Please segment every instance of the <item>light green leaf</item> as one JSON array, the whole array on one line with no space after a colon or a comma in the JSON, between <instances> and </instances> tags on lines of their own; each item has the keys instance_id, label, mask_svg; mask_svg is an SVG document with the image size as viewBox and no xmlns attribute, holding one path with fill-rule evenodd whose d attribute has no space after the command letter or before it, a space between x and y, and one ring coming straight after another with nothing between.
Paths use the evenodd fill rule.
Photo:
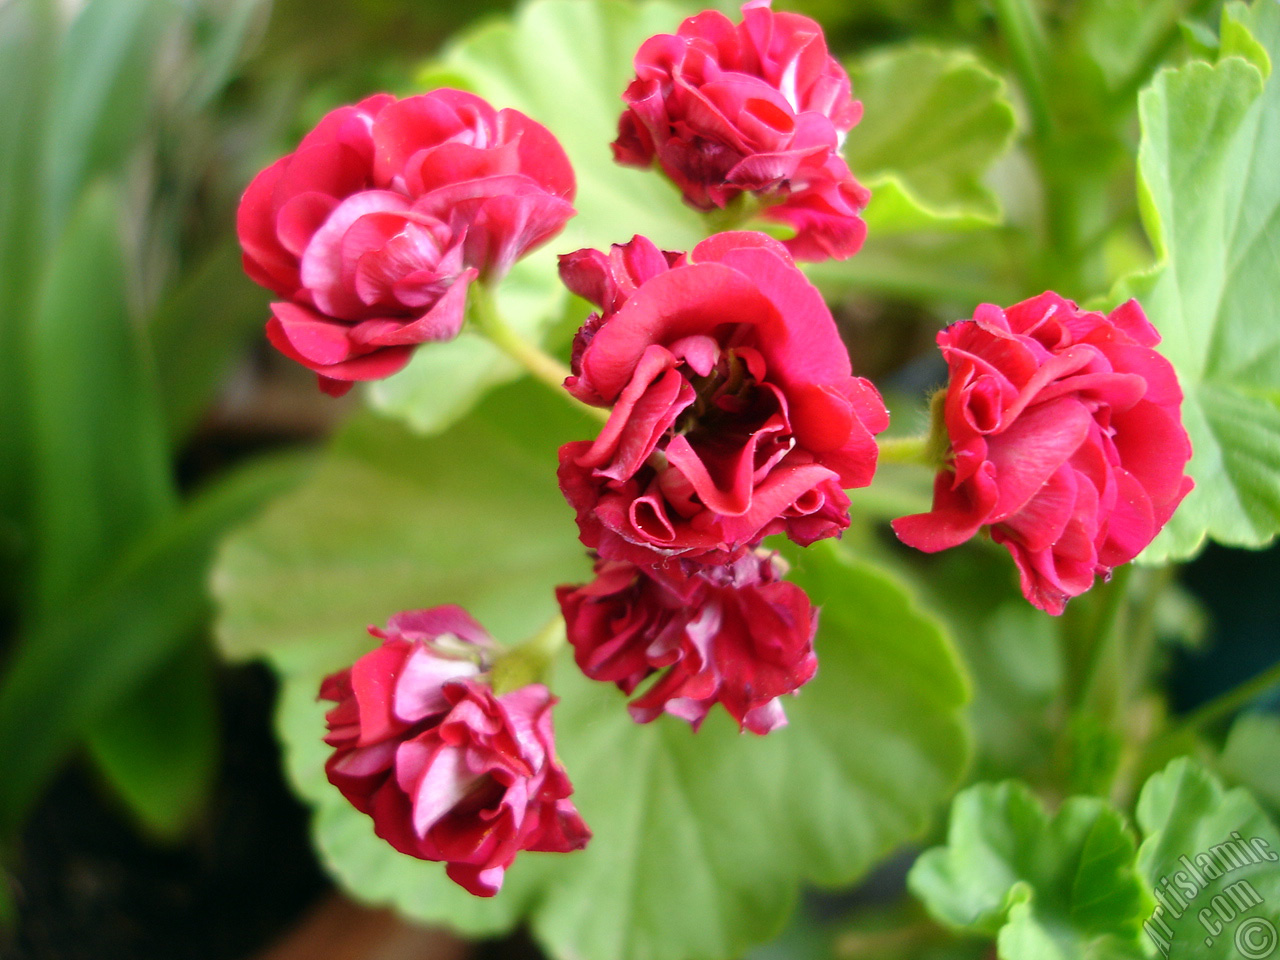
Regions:
<instances>
[{"instance_id":1,"label":"light green leaf","mask_svg":"<svg viewBox=\"0 0 1280 960\"><path fill-rule=\"evenodd\" d=\"M1037 783L1051 778L1059 719L1053 707L1061 701L1066 679L1061 620L1029 606L1023 598L1003 550L969 549L913 558L914 578L930 606L950 627L974 681L974 697L969 710L977 741L976 773L979 778L992 779L1015 776Z\"/></svg>"},{"instance_id":2,"label":"light green leaf","mask_svg":"<svg viewBox=\"0 0 1280 960\"><path fill-rule=\"evenodd\" d=\"M214 581L222 606L221 641L234 656L266 652L284 680L278 721L294 786L316 808L315 841L328 868L354 894L425 921L445 922L475 935L503 931L525 916L552 956L670 960L731 956L781 930L802 877L823 884L848 883L924 826L960 776L968 748L960 716L967 689L954 654L936 623L919 610L896 582L826 546L806 551L794 577L823 605L819 677L787 706L791 726L764 739L741 734L725 715L713 715L697 735L671 717L647 726L634 725L616 688L586 680L564 654L555 673L557 749L576 786L575 801L596 835L586 851L569 856L522 854L497 899L478 901L445 879L441 866L400 856L373 835L370 821L348 805L323 777L325 705L314 700L320 679L372 646L362 627L404 608L459 601L508 644L531 633L554 612L553 586L585 578L587 565L553 475L554 442L590 429L567 405L531 384L497 390L457 430L423 441L381 420L355 422L313 482L227 543Z\"/></svg>"},{"instance_id":3,"label":"light green leaf","mask_svg":"<svg viewBox=\"0 0 1280 960\"><path fill-rule=\"evenodd\" d=\"M449 343L428 345L417 350L405 371L369 386L367 394L374 409L400 418L421 434L443 431L462 417L493 387L520 377L524 370L483 337L465 328L459 337ZM554 254L546 248L518 262L497 290L498 309L511 327L533 342L544 342L570 299L559 281Z\"/></svg>"},{"instance_id":4,"label":"light green leaf","mask_svg":"<svg viewBox=\"0 0 1280 960\"><path fill-rule=\"evenodd\" d=\"M918 859L909 876L909 886L939 921L960 931L996 936L1001 960L1077 960L1081 958L1140 958L1139 926L1148 898L1134 869L1135 842L1118 811L1104 801L1093 797L1070 797L1052 817L1023 783L1009 781L998 784L979 784L960 793L953 802L947 846L929 850Z\"/></svg>"},{"instance_id":5,"label":"light green leaf","mask_svg":"<svg viewBox=\"0 0 1280 960\"><path fill-rule=\"evenodd\" d=\"M549 128L561 141L573 164L579 185L575 206L580 213L551 245L559 252L626 241L639 232L666 249L687 249L705 236L700 217L680 201L676 190L657 174L614 164L609 144L617 135L617 122L623 110L622 94L633 75L632 60L641 43L653 34L674 32L687 12L680 6L664 2L630 3L617 0L536 0L523 6L511 21L494 21L471 31L450 46L440 58L441 65L471 80L472 89L497 105L518 108Z\"/></svg>"},{"instance_id":6,"label":"light green leaf","mask_svg":"<svg viewBox=\"0 0 1280 960\"><path fill-rule=\"evenodd\" d=\"M1267 47L1255 36L1250 7L1242 2L1232 2L1225 5L1222 12L1218 57L1238 56L1254 64L1262 73L1264 80L1270 75L1272 63Z\"/></svg>"},{"instance_id":7,"label":"light green leaf","mask_svg":"<svg viewBox=\"0 0 1280 960\"><path fill-rule=\"evenodd\" d=\"M1159 563L1193 556L1208 537L1229 545L1260 547L1280 531L1280 309L1275 294L1280 214L1280 80L1273 75L1267 83L1257 64L1232 54L1213 65L1200 61L1161 73L1140 98L1143 138L1138 161L1144 219L1161 264L1149 275L1131 278L1119 292L1138 295L1164 340L1161 348L1174 365L1187 398L1182 413L1195 453L1188 469L1197 485L1143 558ZM1249 11L1235 4L1228 12L1227 50L1257 56L1257 48L1242 37L1244 29L1274 57L1280 50L1280 3L1261 0Z\"/></svg>"},{"instance_id":8,"label":"light green leaf","mask_svg":"<svg viewBox=\"0 0 1280 960\"><path fill-rule=\"evenodd\" d=\"M1181 757L1146 782L1137 805L1137 819L1145 837L1138 852L1138 868L1161 902L1143 928L1167 960L1260 960L1273 952L1280 918L1280 832L1245 789L1224 790L1220 782L1190 759ZM1271 949L1259 949L1270 936Z\"/></svg>"},{"instance_id":9,"label":"light green leaf","mask_svg":"<svg viewBox=\"0 0 1280 960\"><path fill-rule=\"evenodd\" d=\"M888 297L941 302L951 312L947 319L971 315L974 304L984 302L1005 303L1016 302L1022 294L1021 278L1025 257L1025 240L1006 228L964 232L928 232L888 235L870 234L861 251L847 261L828 261L804 266L806 274L830 301L851 295Z\"/></svg>"},{"instance_id":10,"label":"light green leaf","mask_svg":"<svg viewBox=\"0 0 1280 960\"><path fill-rule=\"evenodd\" d=\"M517 108L549 128L565 147L577 177L576 216L548 246L517 267L499 289L499 305L508 323L532 341L540 342L560 318L567 297L557 277L554 254L626 241L639 232L668 249L688 249L705 236L699 216L682 204L675 189L655 173L615 165L609 148L623 107L621 95L632 75L632 56L646 38L658 32L673 32L684 15L680 8L663 2L629 3L618 0L536 0L521 7L512 19L493 20L470 30L452 43L421 74L424 84L461 83L499 107ZM369 391L374 408L403 418L422 433L442 430L464 414L489 388L519 375L519 369L487 343L465 335L450 343L421 348L407 369Z\"/></svg>"},{"instance_id":11,"label":"light green leaf","mask_svg":"<svg viewBox=\"0 0 1280 960\"><path fill-rule=\"evenodd\" d=\"M997 223L1001 217L1000 202L981 180L995 160L1011 149L1017 125L1004 81L967 52L919 46L908 46L875 53L849 66L854 92L864 105L864 118L848 135L845 154L856 176L874 192L866 213L870 237L927 228L969 228Z\"/></svg>"},{"instance_id":12,"label":"light green leaf","mask_svg":"<svg viewBox=\"0 0 1280 960\"><path fill-rule=\"evenodd\" d=\"M1220 760L1221 769L1231 779L1245 786L1274 813L1280 812L1280 717L1266 713L1247 713L1240 716L1232 726Z\"/></svg>"},{"instance_id":13,"label":"light green leaf","mask_svg":"<svg viewBox=\"0 0 1280 960\"><path fill-rule=\"evenodd\" d=\"M94 723L88 733L87 745L96 767L146 830L161 839L177 840L206 802L216 768L218 753L218 726L213 669L209 651L203 644L189 644L160 666L115 709Z\"/></svg>"},{"instance_id":14,"label":"light green leaf","mask_svg":"<svg viewBox=\"0 0 1280 960\"><path fill-rule=\"evenodd\" d=\"M590 434L594 424L540 384L530 383L503 389L455 429L431 441L416 437L397 423L374 416L357 417L339 437L312 481L226 542L215 571L214 590L222 605L217 634L224 654L237 659L269 653L279 662L348 662L369 645L363 629L399 610L450 602L466 606L497 636L516 641L556 613L552 586L583 576L588 566L569 510L556 483L557 444Z\"/></svg>"}]
</instances>

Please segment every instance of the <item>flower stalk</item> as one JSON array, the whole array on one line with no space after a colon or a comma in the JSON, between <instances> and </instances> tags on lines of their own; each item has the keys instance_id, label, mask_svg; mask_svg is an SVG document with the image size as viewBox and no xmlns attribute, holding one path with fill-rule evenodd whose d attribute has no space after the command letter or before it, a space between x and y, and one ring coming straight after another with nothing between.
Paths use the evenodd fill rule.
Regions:
<instances>
[{"instance_id":1,"label":"flower stalk","mask_svg":"<svg viewBox=\"0 0 1280 960\"><path fill-rule=\"evenodd\" d=\"M555 659L560 650L567 645L565 621L562 616L556 615L536 633L527 640L497 657L490 674L490 683L497 696L533 683L546 684Z\"/></svg>"},{"instance_id":2,"label":"flower stalk","mask_svg":"<svg viewBox=\"0 0 1280 960\"><path fill-rule=\"evenodd\" d=\"M568 367L524 338L505 322L498 309L492 288L484 284L478 284L471 290L468 305L469 317L475 330L539 381L546 385L577 409L600 421L607 421L607 411L582 403L565 391L563 382L573 374Z\"/></svg>"}]
</instances>

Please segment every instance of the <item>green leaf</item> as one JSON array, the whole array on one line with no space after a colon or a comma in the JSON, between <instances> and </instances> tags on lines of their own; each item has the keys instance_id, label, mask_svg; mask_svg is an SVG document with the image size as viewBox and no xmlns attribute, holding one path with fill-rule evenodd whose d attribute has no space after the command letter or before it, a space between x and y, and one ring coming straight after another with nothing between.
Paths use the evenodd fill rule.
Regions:
<instances>
[{"instance_id":1,"label":"green leaf","mask_svg":"<svg viewBox=\"0 0 1280 960\"><path fill-rule=\"evenodd\" d=\"M552 441L585 434L589 426L563 402L530 383L497 390L456 430L425 441L376 418L355 421L313 482L226 543L215 577L223 648L236 657L266 653L283 678L279 723L292 783L316 809L316 844L329 870L356 896L477 935L500 932L529 915L535 934L554 957L670 959L731 956L781 930L802 878L825 884L849 883L900 843L921 832L960 776L968 749L960 714L968 690L944 633L892 579L827 546L806 551L794 577L823 605L819 677L787 706L791 726L766 738L741 735L726 716L712 716L697 735L671 717L643 727L632 723L617 689L586 680L564 654L555 671L557 749L576 785L575 800L596 835L587 850L570 856L522 854L497 899L477 901L445 879L441 866L401 856L373 835L369 820L349 806L324 778L324 705L314 699L321 679L371 647L363 628L403 608L462 602L503 642L516 643L555 613L552 587L587 575L582 550L556 484Z\"/></svg>"},{"instance_id":2,"label":"green leaf","mask_svg":"<svg viewBox=\"0 0 1280 960\"><path fill-rule=\"evenodd\" d=\"M1266 81L1257 64L1232 54L1213 65L1200 61L1162 72L1140 98L1143 138L1138 161L1144 220L1160 262L1155 272L1122 283L1122 295L1137 294L1164 339L1161 349L1174 365L1186 395L1182 414L1195 451L1188 469L1197 485L1143 558L1158 563L1191 557L1208 537L1228 545L1257 547L1270 541L1280 529L1280 308L1274 295L1277 228L1280 223L1280 151L1280 78ZM1228 12L1224 48L1258 57L1258 47L1241 36L1245 30L1274 56L1280 52L1280 3L1261 0L1249 11L1235 4Z\"/></svg>"},{"instance_id":3,"label":"green leaf","mask_svg":"<svg viewBox=\"0 0 1280 960\"><path fill-rule=\"evenodd\" d=\"M1160 902L1143 928L1167 960L1260 960L1274 951L1280 915L1280 830L1267 818L1251 795L1240 787L1227 792L1216 778L1188 758L1179 758L1146 782L1138 801L1137 818L1145 837L1138 853L1138 867ZM1260 949L1269 937L1271 949Z\"/></svg>"},{"instance_id":4,"label":"green leaf","mask_svg":"<svg viewBox=\"0 0 1280 960\"><path fill-rule=\"evenodd\" d=\"M60 44L50 103L45 151L45 222L54 236L74 207L79 194L91 177L114 169L124 156L136 148L149 117L153 115L152 80L157 61L155 51L165 28L180 11L180 5L142 0L90 0L77 13Z\"/></svg>"},{"instance_id":5,"label":"green leaf","mask_svg":"<svg viewBox=\"0 0 1280 960\"><path fill-rule=\"evenodd\" d=\"M1240 716L1232 726L1220 760L1220 767L1229 778L1246 787L1274 813L1280 813L1280 766L1276 762L1280 754L1280 716L1264 713L1247 713Z\"/></svg>"},{"instance_id":6,"label":"green leaf","mask_svg":"<svg viewBox=\"0 0 1280 960\"><path fill-rule=\"evenodd\" d=\"M668 958L728 956L777 933L791 908L798 880L848 884L904 839L919 834L963 767L964 740L955 712L965 694L955 661L934 625L917 613L889 579L822 550L801 581L826 601L820 677L787 707L791 723L764 740L741 735L725 716L713 715L697 735L672 718L641 728L630 721L617 690L585 680L566 656L556 677L558 751L576 785L575 800L595 835L582 854L524 857L510 873L509 886L493 905L479 904L443 880L439 866L404 861L371 835L369 825L323 781L322 712L312 701L319 675L308 676L291 705L308 711L304 743L292 747L310 753L310 779L302 782L304 795L321 802L317 838L340 879L362 893L367 883L413 918L454 923L474 932L494 932L532 909L533 931L553 957ZM281 706L286 735L294 727L287 702ZM286 677L286 697L296 680Z\"/></svg>"},{"instance_id":7,"label":"green leaf","mask_svg":"<svg viewBox=\"0 0 1280 960\"><path fill-rule=\"evenodd\" d=\"M558 252L625 241L640 232L668 249L686 249L706 235L700 217L680 201L676 189L655 173L615 165L608 144L616 137L623 92L633 75L632 59L642 42L653 34L674 32L687 12L683 7L654 0L639 4L613 0L535 0L521 7L512 20L494 21L476 28L452 44L440 57L440 65L469 79L473 90L499 106L516 107L547 127L558 137L572 161L579 182L575 206L580 213L552 245Z\"/></svg>"},{"instance_id":8,"label":"green leaf","mask_svg":"<svg viewBox=\"0 0 1280 960\"><path fill-rule=\"evenodd\" d=\"M187 110L196 111L208 108L231 80L235 70L255 36L265 29L272 5L266 0L231 0L196 7L188 14L196 19L196 40L192 52L195 61L184 105Z\"/></svg>"},{"instance_id":9,"label":"green leaf","mask_svg":"<svg viewBox=\"0 0 1280 960\"><path fill-rule=\"evenodd\" d=\"M984 302L1007 303L1018 301L1024 289L1025 243L1015 232L1004 228L972 232L925 232L884 236L871 233L860 252L845 262L829 261L805 266L805 272L830 301L849 296L877 296L941 302L946 320L971 314L974 304Z\"/></svg>"},{"instance_id":10,"label":"green leaf","mask_svg":"<svg viewBox=\"0 0 1280 960\"><path fill-rule=\"evenodd\" d=\"M366 392L373 408L400 418L421 434L430 434L446 429L462 417L493 387L520 377L524 370L482 336L464 328L462 334L450 343L428 345L416 351L408 367L401 373L371 385ZM514 330L533 342L544 342L570 299L559 281L554 254L546 248L517 263L496 292L499 312Z\"/></svg>"},{"instance_id":11,"label":"green leaf","mask_svg":"<svg viewBox=\"0 0 1280 960\"><path fill-rule=\"evenodd\" d=\"M133 688L208 620L206 578L213 547L228 528L295 483L305 461L295 457L260 460L230 474L193 498L176 516L156 528L130 550L123 553L99 579L23 634L0 684L0 760L7 772L0 782L0 837L9 836L69 748L96 720L121 702Z\"/></svg>"},{"instance_id":12,"label":"green leaf","mask_svg":"<svg viewBox=\"0 0 1280 960\"><path fill-rule=\"evenodd\" d=\"M96 766L146 830L161 839L177 839L203 807L214 778L218 754L218 726L213 669L208 650L201 644L190 644L156 669L121 705L92 724L86 741Z\"/></svg>"},{"instance_id":13,"label":"green leaf","mask_svg":"<svg viewBox=\"0 0 1280 960\"><path fill-rule=\"evenodd\" d=\"M1271 56L1266 46L1254 36L1251 11L1248 5L1242 2L1232 2L1225 5L1222 12L1218 57L1238 56L1254 64L1262 73L1265 80L1271 72ZM1274 41L1274 25L1271 29Z\"/></svg>"},{"instance_id":14,"label":"green leaf","mask_svg":"<svg viewBox=\"0 0 1280 960\"><path fill-rule=\"evenodd\" d=\"M1023 783L1009 781L998 784L979 784L960 793L953 802L947 846L929 850L918 859L909 876L909 886L939 921L957 930L996 936L1001 960L1074 960L1078 958L1140 958L1139 926L1148 898L1134 868L1135 842L1118 811L1104 801L1090 797L1070 797L1052 817Z\"/></svg>"},{"instance_id":15,"label":"green leaf","mask_svg":"<svg viewBox=\"0 0 1280 960\"><path fill-rule=\"evenodd\" d=\"M969 548L928 557L913 557L914 579L932 609L949 625L973 679L974 695L970 711L977 742L976 776L988 779L1016 776L1035 782L1049 781L1060 720L1053 707L1061 701L1066 681L1061 620L1029 606L1022 596L1003 551Z\"/></svg>"},{"instance_id":16,"label":"green leaf","mask_svg":"<svg viewBox=\"0 0 1280 960\"><path fill-rule=\"evenodd\" d=\"M269 652L279 662L348 661L368 645L363 628L399 610L449 602L464 604L497 636L516 641L546 621L556 610L551 587L584 575L588 564L556 482L557 444L589 433L595 425L541 385L529 382L493 394L479 410L448 433L430 440L416 437L396 422L369 415L356 418L339 436L313 480L226 542L215 571L214 591L221 604L218 634L222 652L236 660Z\"/></svg>"},{"instance_id":17,"label":"green leaf","mask_svg":"<svg viewBox=\"0 0 1280 960\"><path fill-rule=\"evenodd\" d=\"M121 204L113 189L102 184L85 194L54 253L29 330L29 347L33 371L38 371L31 384L35 526L38 533L37 579L32 612L47 612L64 603L99 575L106 560L174 509L176 499L154 377L144 343L128 311L125 262L119 237Z\"/></svg>"},{"instance_id":18,"label":"green leaf","mask_svg":"<svg viewBox=\"0 0 1280 960\"><path fill-rule=\"evenodd\" d=\"M39 132L43 125L56 38L56 13L50 0L16 0L0 5L0 355L9 359L6 374L0 382L0 498L0 605L24 595L25 568L33 542L27 516L30 488L27 334L33 276L45 259L39 222Z\"/></svg>"},{"instance_id":19,"label":"green leaf","mask_svg":"<svg viewBox=\"0 0 1280 960\"><path fill-rule=\"evenodd\" d=\"M849 66L854 91L865 107L863 119L848 135L845 154L856 176L874 192L866 213L870 238L925 228L961 229L993 224L1001 219L1000 202L981 180L994 162L1011 148L1016 131L1015 116L1004 81L967 52L912 45L873 54Z\"/></svg>"},{"instance_id":20,"label":"green leaf","mask_svg":"<svg viewBox=\"0 0 1280 960\"><path fill-rule=\"evenodd\" d=\"M1147 78L1137 76L1162 49L1177 32L1179 18L1187 14L1188 0L1093 0L1083 5L1078 27L1084 49L1088 52L1090 62L1098 66L1109 90L1117 90L1128 87L1136 81L1141 83Z\"/></svg>"},{"instance_id":21,"label":"green leaf","mask_svg":"<svg viewBox=\"0 0 1280 960\"><path fill-rule=\"evenodd\" d=\"M226 375L229 364L252 330L260 333L268 313L266 292L245 282L238 244L228 243L216 249L184 277L157 310L148 328L169 439L175 444L186 438L205 412Z\"/></svg>"},{"instance_id":22,"label":"green leaf","mask_svg":"<svg viewBox=\"0 0 1280 960\"><path fill-rule=\"evenodd\" d=\"M456 38L420 75L423 83L461 83L499 107L516 107L549 128L564 146L577 176L576 216L548 247L518 266L498 290L499 305L508 323L532 341L541 342L560 317L566 298L556 275L554 254L625 241L640 232L668 249L688 249L705 236L700 217L682 204L675 189L657 174L617 166L608 145L615 136L623 92L632 74L632 58L642 42L654 33L674 31L684 15L681 8L660 2L628 3L621 0L536 0L522 6L513 18L489 21ZM424 433L444 429L464 414L489 388L519 375L519 369L486 342L462 336L451 343L420 349L407 369L369 391L375 408L402 418Z\"/></svg>"}]
</instances>

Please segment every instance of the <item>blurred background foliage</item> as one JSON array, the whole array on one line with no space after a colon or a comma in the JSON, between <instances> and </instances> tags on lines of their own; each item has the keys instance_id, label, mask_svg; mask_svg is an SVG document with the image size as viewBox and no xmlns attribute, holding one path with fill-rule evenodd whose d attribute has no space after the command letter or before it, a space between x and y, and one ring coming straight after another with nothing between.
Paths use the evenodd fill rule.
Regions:
<instances>
[{"instance_id":1,"label":"blurred background foliage","mask_svg":"<svg viewBox=\"0 0 1280 960\"><path fill-rule=\"evenodd\" d=\"M315 448L352 406L316 396L309 376L272 356L259 341L267 296L242 277L234 231L235 203L253 173L292 147L327 109L379 89L410 93L440 43L473 20L511 7L503 0L461 5L441 0L0 0L0 405L0 872L0 913L28 924L20 956L73 956L50 926L41 857L73 857L49 838L82 813L86 832L121 836L121 810L139 833L111 856L168 873L192 867L181 855L158 868L144 846L238 850L242 863L211 867L226 891L256 871L313 897L318 883L302 842L301 811L285 800L266 732L270 680L218 665L210 646L209 565L224 535L309 474ZM861 91L906 81L937 94L917 119L869 113L850 143L852 165L885 199L861 255L811 271L834 305L860 371L882 383L906 433L918 425L920 396L940 378L932 333L983 299L1007 303L1052 287L1083 302L1105 296L1114 279L1152 263L1134 196L1138 92L1156 68L1212 46L1217 4L1203 0L1042 0L1030 24L1011 0L803 0L783 5L818 18ZM975 778L1013 775L1084 791L1122 762L1113 732L1074 725L1068 708L1083 684L1065 637L1084 635L1099 600L1084 599L1059 623L1021 606L996 556L901 557L872 523L919 507L928 489L891 473L866 504L848 540L910 581L949 623L974 677ZM1276 557L1212 548L1147 615L1159 663L1176 665L1172 704L1152 702L1152 712L1187 709L1274 661ZM841 901L813 900L780 942L757 956L932 956L928 925L876 905L877 889L901 890L904 865L891 863L865 886L855 931ZM1276 784L1256 778L1278 735L1259 714L1205 753L1230 780L1249 781L1274 810ZM909 136L960 103L987 105L965 136L978 152L941 153ZM282 914L212 943L202 957L245 955L292 918ZM307 859L303 877L262 866L273 857ZM129 956L156 955L158 922ZM247 905L227 894L218 909Z\"/></svg>"}]
</instances>

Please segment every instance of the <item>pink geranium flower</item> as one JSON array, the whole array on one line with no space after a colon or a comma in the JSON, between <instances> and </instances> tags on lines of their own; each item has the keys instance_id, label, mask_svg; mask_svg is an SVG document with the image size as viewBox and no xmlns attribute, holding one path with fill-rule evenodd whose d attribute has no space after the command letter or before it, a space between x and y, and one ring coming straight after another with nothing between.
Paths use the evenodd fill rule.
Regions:
<instances>
[{"instance_id":1,"label":"pink geranium flower","mask_svg":"<svg viewBox=\"0 0 1280 960\"><path fill-rule=\"evenodd\" d=\"M533 683L497 696L484 677L494 648L486 632L459 607L445 606L394 615L384 632L370 628L383 644L323 682L320 697L337 703L328 713L328 743L335 750L325 766L329 779L358 810L371 816L375 832L399 851L422 859L446 862L448 876L477 896L493 896L501 887L505 872L520 850L567 852L584 847L591 834L568 798L573 789L555 754L551 712L555 700L544 685Z\"/></svg>"},{"instance_id":2,"label":"pink geranium flower","mask_svg":"<svg viewBox=\"0 0 1280 960\"><path fill-rule=\"evenodd\" d=\"M515 261L556 234L573 214L574 175L561 146L546 129L515 110L497 110L473 94L445 89L400 100L384 93L329 113L295 150L263 171L248 186L239 209L237 226L248 275L283 298L273 306L266 333L277 350L318 373L323 390L340 396L356 381L381 379L402 369L419 343L453 339L463 325L468 285L476 279L500 279Z\"/></svg>"}]
</instances>

